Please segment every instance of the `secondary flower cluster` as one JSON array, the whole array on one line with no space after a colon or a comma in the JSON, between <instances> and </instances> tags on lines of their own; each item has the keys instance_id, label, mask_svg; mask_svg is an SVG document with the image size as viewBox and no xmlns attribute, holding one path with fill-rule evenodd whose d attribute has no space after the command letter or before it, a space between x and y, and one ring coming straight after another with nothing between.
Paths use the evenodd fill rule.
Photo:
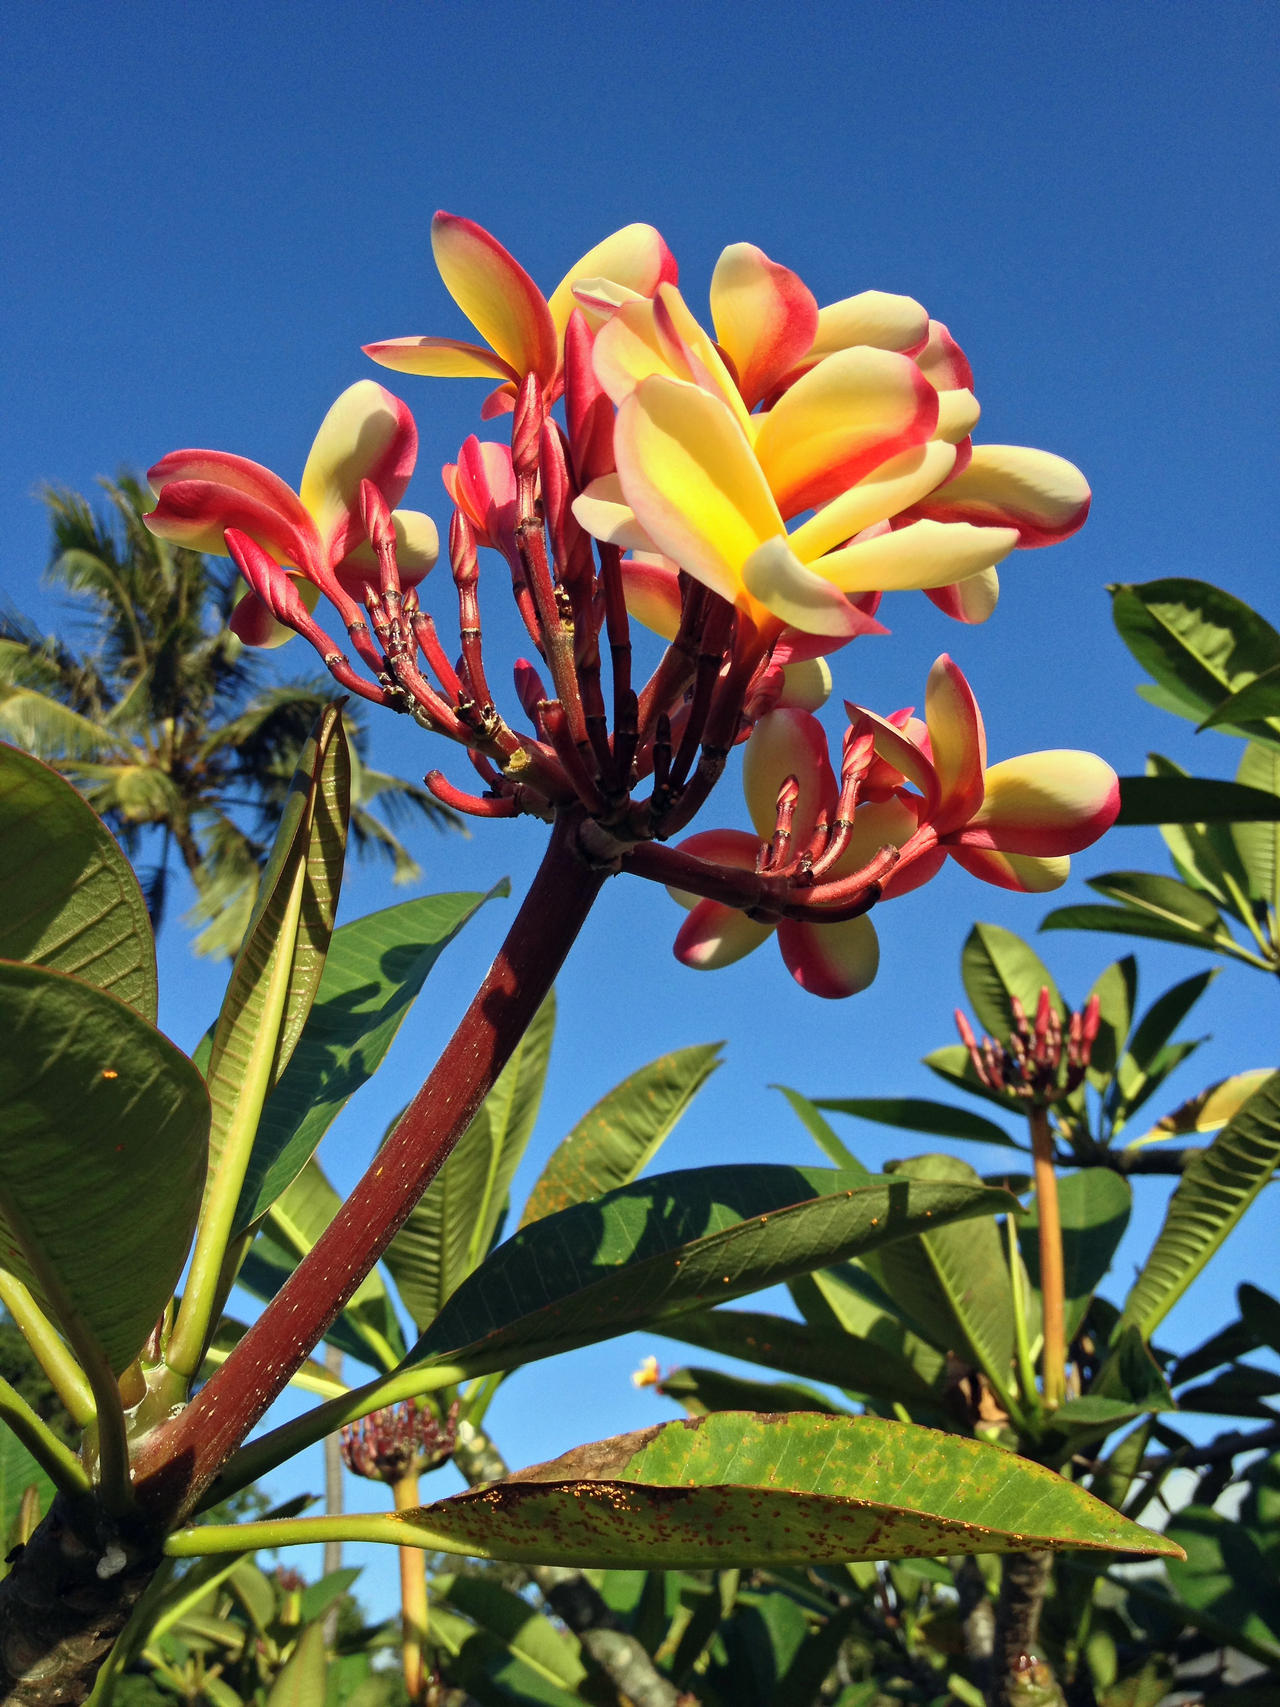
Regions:
<instances>
[{"instance_id":1,"label":"secondary flower cluster","mask_svg":"<svg viewBox=\"0 0 1280 1707\"><path fill-rule=\"evenodd\" d=\"M246 642L268 646L301 632L344 686L462 744L485 787L472 795L433 771L426 781L443 801L480 816L572 817L583 858L666 882L692 909L675 950L688 965L722 966L774 932L795 978L819 995L848 995L874 977L877 951L868 908L933 876L948 854L976 875L1010 888L1041 890L1063 881L1069 855L1105 830L1119 805L1115 775L1093 755L1056 751L987 766L981 717L963 675L945 656L930 674L923 722L904 711L886 719L854 705L837 767L814 715L830 678L824 657L857 636L885 632L875 614L886 591L920 590L960 622L984 621L997 602L997 565L1015 548L1053 544L1084 522L1090 491L1074 466L1046 452L971 442L979 414L968 362L946 328L910 298L870 290L822 308L800 278L747 243L725 249L711 279L709 332L683 301L671 252L651 226L629 225L586 254L547 298L494 237L466 219L437 214L431 240L443 281L481 340L412 336L365 346L375 361L403 372L494 381L481 416L510 416L509 438L467 441L444 471L460 655L451 659L416 591L439 549L430 518L399 507L417 458L417 432L406 406L370 379L351 386L325 416L296 493L258 463L213 451L176 451L153 468L153 532L203 551L229 550L249 584L232 624ZM513 687L525 721L507 718L490 689L476 594L482 548L503 558L536 661L516 660ZM668 847L704 804L735 745L744 741L748 804L757 833L713 830ZM646 684L632 686L632 619L669 642ZM363 669L352 664L314 615L322 595L337 612Z\"/></svg>"}]
</instances>

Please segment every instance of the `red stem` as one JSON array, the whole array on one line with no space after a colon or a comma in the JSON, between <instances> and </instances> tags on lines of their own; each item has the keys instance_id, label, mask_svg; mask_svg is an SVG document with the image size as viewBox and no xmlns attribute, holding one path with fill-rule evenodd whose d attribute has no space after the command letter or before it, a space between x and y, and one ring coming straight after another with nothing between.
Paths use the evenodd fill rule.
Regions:
<instances>
[{"instance_id":1,"label":"red stem","mask_svg":"<svg viewBox=\"0 0 1280 1707\"><path fill-rule=\"evenodd\" d=\"M178 1416L154 1432L140 1449L135 1468L138 1498L156 1519L170 1521L191 1509L222 1465L282 1391L384 1251L438 1171L496 1079L547 994L605 879L605 871L591 869L577 851L579 813L559 815L543 860L504 944L434 1069L331 1224L223 1364Z\"/></svg>"}]
</instances>

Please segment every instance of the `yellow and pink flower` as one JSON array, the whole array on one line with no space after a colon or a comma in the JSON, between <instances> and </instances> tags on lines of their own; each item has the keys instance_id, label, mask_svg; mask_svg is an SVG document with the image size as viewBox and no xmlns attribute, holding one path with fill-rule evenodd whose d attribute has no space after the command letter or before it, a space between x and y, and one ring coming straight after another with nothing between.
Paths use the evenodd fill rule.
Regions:
<instances>
[{"instance_id":1,"label":"yellow and pink flower","mask_svg":"<svg viewBox=\"0 0 1280 1707\"><path fill-rule=\"evenodd\" d=\"M365 582L377 581L377 560L361 519L360 488L363 480L372 481L392 508L403 495L417 460L417 431L407 406L375 382L364 380L345 390L327 413L309 453L297 494L267 468L246 458L212 450L180 450L165 456L147 475L158 502L145 523L157 536L199 552L226 555L224 535L228 527L242 532L302 580L301 594L311 609L320 591L349 612L360 600ZM438 555L438 536L430 516L411 510L392 510L402 584L415 586L429 571ZM259 646L278 645L293 633L276 621L266 603L251 589L238 602L230 624L242 641Z\"/></svg>"}]
</instances>

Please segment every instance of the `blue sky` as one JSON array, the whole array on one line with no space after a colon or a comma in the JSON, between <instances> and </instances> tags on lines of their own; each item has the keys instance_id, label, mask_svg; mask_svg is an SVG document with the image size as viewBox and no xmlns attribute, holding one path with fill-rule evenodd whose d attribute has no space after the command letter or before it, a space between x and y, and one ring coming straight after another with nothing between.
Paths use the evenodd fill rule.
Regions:
<instances>
[{"instance_id":1,"label":"blue sky","mask_svg":"<svg viewBox=\"0 0 1280 1707\"><path fill-rule=\"evenodd\" d=\"M915 595L886 604L892 639L862 642L839 660L839 690L885 710L918 700L932 658L950 649L979 693L995 757L1054 745L1091 747L1128 772L1155 746L1206 774L1234 764L1234 744L1157 715L1133 695L1139 673L1111 628L1105 583L1178 574L1218 581L1278 619L1272 551L1277 324L1262 298L1276 271L1275 18L1265 5L792 4L498 5L75 5L11 9L0 89L0 214L9 253L0 288L8 335L0 441L6 535L0 566L4 597L53 624L60 617L38 585L48 543L35 489L46 480L88 490L95 477L193 443L249 454L295 482L317 424L338 390L373 371L358 346L378 337L465 331L429 262L428 220L438 205L486 223L547 289L598 237L635 218L657 224L678 256L685 295L699 311L719 248L746 238L799 271L823 302L872 286L914 294L950 325L974 362L986 440L1042 446L1080 463L1096 492L1089 525L1067 545L1011 560L999 610L983 630L960 630ZM961 943L974 918L1033 934L1046 906L981 886L954 869L884 918L881 980L860 1000L820 1004L792 987L771 949L718 976L683 972L668 954L679 916L661 891L633 880L611 883L570 964L537 1157L613 1082L663 1050L722 1036L728 1062L665 1151L665 1163L813 1157L770 1083L824 1095L933 1091L918 1056L950 1039ZM651 1341L629 1340L513 1379L491 1416L511 1459L529 1462L659 1414L625 1379ZM412 1018L386 1078L325 1148L335 1178L351 1179L496 947L510 903L493 903L439 968L431 1016ZM1170 1100L1230 1071L1275 1060L1274 991L1245 968L1226 970L1198 1012L1214 1039L1175 1083ZM477 425L482 385L391 378L418 418L423 452L410 501L447 519L435 469ZM469 842L428 838L419 850L432 888L483 888L504 872L526 883L542 837L537 827L479 825ZM1174 1342L1201 1337L1244 1274L1265 1285L1275 1266L1255 1219L1170 1321ZM176 928L162 945L163 1023L190 1046L216 1005L221 974L192 964ZM1065 992L1078 999L1125 943L1059 934L1040 943ZM414 776L441 761L460 782L466 768L390 717L374 734L377 760ZM1156 832L1124 831L1078 859L1080 873L1163 863ZM1145 999L1203 962L1154 945L1140 952ZM912 1147L908 1138L850 1125L847 1137L872 1165ZM345 901L349 916L391 900L382 877L357 870ZM485 611L495 660L508 633L495 584ZM1162 1191L1144 1188L1141 1223L1152 1234Z\"/></svg>"}]
</instances>

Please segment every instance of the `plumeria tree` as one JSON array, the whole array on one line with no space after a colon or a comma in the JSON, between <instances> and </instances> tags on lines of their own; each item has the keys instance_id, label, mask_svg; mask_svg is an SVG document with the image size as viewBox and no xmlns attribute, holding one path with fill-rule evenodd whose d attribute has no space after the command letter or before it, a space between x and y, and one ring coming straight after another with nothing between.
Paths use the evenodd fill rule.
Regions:
<instances>
[{"instance_id":1,"label":"plumeria tree","mask_svg":"<svg viewBox=\"0 0 1280 1707\"><path fill-rule=\"evenodd\" d=\"M546 853L503 946L437 1064L360 1180L254 1323L208 1367L223 1302L262 1215L307 1160L306 1144L262 1138L292 1055L299 1059L332 925L332 850L345 814L337 714L317 731L202 1070L213 1102L209 1163L192 1161L199 1123L190 1120L168 1242L168 1290L194 1236L184 1293L120 1367L98 1358L80 1397L97 1444L92 1473L53 1457L64 1495L0 1589L0 1651L13 1701L76 1700L162 1556L319 1538L308 1522L194 1531L189 1515L301 1444L384 1405L583 1339L580 1269L550 1281L547 1251L581 1249L638 1276L591 1316L595 1336L689 1302L703 1268L670 1251L675 1219L655 1202L632 1257L599 1257L599 1208L544 1235L536 1222L490 1255L387 1377L323 1405L310 1421L244 1451L243 1443L382 1256L516 1051L605 881L621 872L670 886L691 908L676 947L686 964L714 969L775 934L792 975L816 996L848 996L870 984L878 958L870 912L933 876L948 856L984 880L1022 892L1051 889L1116 816L1119 786L1101 758L1065 750L988 763L980 711L961 670L945 655L929 673L922 719L848 702L848 724L833 752L815 714L851 641L876 633L884 593L920 590L963 625L991 615L1004 558L1066 537L1084 522L1090 495L1079 470L1048 452L972 443L979 413L968 363L947 329L911 299L869 291L821 309L800 278L747 243L730 246L716 265L707 332L681 297L673 256L652 227L627 226L587 254L547 297L494 238L468 220L438 214L432 240L443 281L479 336L399 338L366 346L375 361L403 373L490 381L481 416L510 428L496 440L469 439L445 470L458 653L446 645L421 588L435 551L432 523L402 505L417 447L408 407L369 378L344 391L323 422L296 492L257 462L216 450L176 450L151 469L153 534L189 550L229 553L246 582L231 628L253 646L304 638L345 693L405 716L458 749L480 781L466 788L433 768L426 785L441 804L481 820L537 816L549 826ZM560 1563L702 1563L772 1557L1049 1546L1163 1547L1051 1473L968 1441L939 1446L878 1421L816 1419L706 1421L596 1445L478 1493L392 1518L314 1520L383 1539ZM921 1229L925 1218L992 1212L988 1188L846 1181L696 1185L719 1241L728 1205L742 1218L723 1297ZM504 692L482 634L477 593L482 555L503 567L530 644ZM754 834L706 829L681 843L741 743ZM5 1186L12 1247L56 1327L64 1301L20 1203L22 1180ZM788 1242L771 1219L784 1189L833 1206L817 1241ZM648 680L633 677L632 620L667 640ZM492 1317L547 1284L538 1333ZM907 1465L923 1481L908 1521L901 1489ZM95 1357L78 1317L66 1356ZM907 1525L887 1540L878 1510Z\"/></svg>"}]
</instances>

